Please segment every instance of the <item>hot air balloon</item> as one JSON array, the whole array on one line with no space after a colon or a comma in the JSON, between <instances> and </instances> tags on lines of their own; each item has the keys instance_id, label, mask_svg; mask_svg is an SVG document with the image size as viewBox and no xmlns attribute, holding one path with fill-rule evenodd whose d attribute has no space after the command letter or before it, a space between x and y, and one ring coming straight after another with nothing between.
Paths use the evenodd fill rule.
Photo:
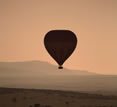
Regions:
<instances>
[{"instance_id":1,"label":"hot air balloon","mask_svg":"<svg viewBox=\"0 0 117 107\"><path fill-rule=\"evenodd\" d=\"M58 64L60 66L57 68L62 69L64 68L62 66L63 64L69 57L73 52L75 50L77 43L77 39L75 35L72 31L68 30L52 30L50 31L45 35L44 42L45 47L48 52Z\"/></svg>"}]
</instances>

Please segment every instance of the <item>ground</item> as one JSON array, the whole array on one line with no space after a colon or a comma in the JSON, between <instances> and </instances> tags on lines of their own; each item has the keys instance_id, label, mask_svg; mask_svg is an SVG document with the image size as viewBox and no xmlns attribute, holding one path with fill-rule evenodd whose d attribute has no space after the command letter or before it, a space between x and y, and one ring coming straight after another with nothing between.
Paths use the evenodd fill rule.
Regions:
<instances>
[{"instance_id":1,"label":"ground","mask_svg":"<svg viewBox=\"0 0 117 107\"><path fill-rule=\"evenodd\" d=\"M68 91L51 90L35 89L25 89L7 88L0 88L0 107L117 107L117 96L109 96L98 94L91 94L78 92Z\"/></svg>"}]
</instances>

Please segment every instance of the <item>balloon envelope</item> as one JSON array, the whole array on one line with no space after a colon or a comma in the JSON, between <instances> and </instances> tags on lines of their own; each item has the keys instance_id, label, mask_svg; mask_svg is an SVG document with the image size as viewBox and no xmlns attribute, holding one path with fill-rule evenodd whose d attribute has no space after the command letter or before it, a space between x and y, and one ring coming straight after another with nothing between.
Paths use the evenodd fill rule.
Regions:
<instances>
[{"instance_id":1,"label":"balloon envelope","mask_svg":"<svg viewBox=\"0 0 117 107\"><path fill-rule=\"evenodd\" d=\"M72 31L66 30L54 30L50 31L45 35L44 42L45 47L50 55L52 56L59 65L59 69L62 69L62 66L63 64L67 59L73 52L76 47L77 43L77 39L75 35Z\"/></svg>"}]
</instances>

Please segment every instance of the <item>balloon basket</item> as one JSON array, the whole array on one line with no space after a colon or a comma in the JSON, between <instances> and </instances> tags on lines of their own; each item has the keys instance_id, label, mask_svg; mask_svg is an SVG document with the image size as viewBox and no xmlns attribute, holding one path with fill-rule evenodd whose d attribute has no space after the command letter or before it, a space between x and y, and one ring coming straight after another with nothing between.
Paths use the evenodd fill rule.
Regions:
<instances>
[{"instance_id":1,"label":"balloon basket","mask_svg":"<svg viewBox=\"0 0 117 107\"><path fill-rule=\"evenodd\" d=\"M59 66L58 69L63 69L63 67L61 66Z\"/></svg>"}]
</instances>

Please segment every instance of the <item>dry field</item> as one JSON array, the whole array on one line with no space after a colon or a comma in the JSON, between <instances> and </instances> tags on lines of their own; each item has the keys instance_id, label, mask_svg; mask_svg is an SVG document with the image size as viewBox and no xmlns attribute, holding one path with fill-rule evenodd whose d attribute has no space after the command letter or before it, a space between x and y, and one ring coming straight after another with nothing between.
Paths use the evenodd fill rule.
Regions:
<instances>
[{"instance_id":1,"label":"dry field","mask_svg":"<svg viewBox=\"0 0 117 107\"><path fill-rule=\"evenodd\" d=\"M7 88L0 88L0 107L117 107L117 96L107 96L99 94L92 94L76 92L68 91L63 91L51 90L33 89L25 89Z\"/></svg>"}]
</instances>

